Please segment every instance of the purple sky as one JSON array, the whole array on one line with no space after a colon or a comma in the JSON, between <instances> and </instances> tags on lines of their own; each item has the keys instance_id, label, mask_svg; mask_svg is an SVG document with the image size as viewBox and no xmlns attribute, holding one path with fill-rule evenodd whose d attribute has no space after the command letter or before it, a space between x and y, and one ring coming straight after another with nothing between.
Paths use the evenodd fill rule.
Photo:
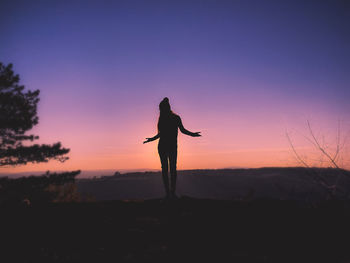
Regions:
<instances>
[{"instance_id":1,"label":"purple sky","mask_svg":"<svg viewBox=\"0 0 350 263\"><path fill-rule=\"evenodd\" d=\"M86 168L157 168L159 164L156 152L139 143L145 137L154 135L157 117L157 106L163 97L168 96L174 110L182 116L186 128L204 133L200 142L183 138L184 148L189 156L183 156L183 168L213 168L234 166L256 166L283 165L284 159L277 161L280 149L288 148L284 134L286 129L302 127L307 119L311 120L320 131L334 135L327 129L340 119L344 127L349 127L350 117L350 6L349 1L131 1L10 1L1 1L0 16L0 60L5 63L13 63L15 71L20 74L22 82L28 89L41 89L41 101L39 107L40 124L35 129L43 142L60 141L72 149L71 160L64 164L55 164L56 169L85 168L84 161L109 156ZM237 158L232 151L258 151L262 149L277 150L270 160L256 155L249 163L249 155ZM206 153L204 160L220 159L224 161L198 163L193 161L197 153ZM143 154L151 154L151 159L143 158ZM47 169L39 165L29 169Z\"/></svg>"}]
</instances>

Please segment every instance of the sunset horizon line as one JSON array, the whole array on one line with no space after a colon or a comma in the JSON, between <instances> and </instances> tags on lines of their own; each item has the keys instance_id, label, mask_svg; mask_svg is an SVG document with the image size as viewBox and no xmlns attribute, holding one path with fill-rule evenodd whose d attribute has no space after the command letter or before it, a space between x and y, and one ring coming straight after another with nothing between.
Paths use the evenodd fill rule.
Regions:
<instances>
[{"instance_id":1,"label":"sunset horizon line","mask_svg":"<svg viewBox=\"0 0 350 263\"><path fill-rule=\"evenodd\" d=\"M76 171L80 171L78 177L83 178L88 177L86 178L95 177L106 176L110 176L116 173L124 174L133 173L157 172L161 172L161 169L153 168L147 168L125 169L109 169L103 168L101 169L81 169L59 170L38 170L28 171L6 172L0 172L0 177L5 177L9 175L21 177L22 176L29 176L33 175L34 176L43 175L47 173L60 173ZM215 170L227 170L250 169L257 169L255 170L270 168L306 168L304 169L313 168L323 168L327 169L328 168L337 169L337 168L330 166L319 166L305 167L301 165L292 165L280 166L282 165L272 166L274 165L268 166L257 166L256 167L250 166L234 166L228 167L206 168L193 168L179 169L178 171ZM344 167L339 169L346 170L350 171L349 168ZM110 173L108 174L103 174L103 172Z\"/></svg>"}]
</instances>

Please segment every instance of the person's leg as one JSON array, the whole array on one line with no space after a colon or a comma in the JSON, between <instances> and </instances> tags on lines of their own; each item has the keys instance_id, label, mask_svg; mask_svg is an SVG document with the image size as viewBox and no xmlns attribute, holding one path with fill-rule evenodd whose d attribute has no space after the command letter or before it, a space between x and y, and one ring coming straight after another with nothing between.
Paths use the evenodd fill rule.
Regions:
<instances>
[{"instance_id":1,"label":"person's leg","mask_svg":"<svg viewBox=\"0 0 350 263\"><path fill-rule=\"evenodd\" d=\"M166 196L167 197L171 196L170 195L169 186L168 169L168 158L167 154L163 152L159 152L160 159L161 161L162 173L163 183L165 188Z\"/></svg>"},{"instance_id":2,"label":"person's leg","mask_svg":"<svg viewBox=\"0 0 350 263\"><path fill-rule=\"evenodd\" d=\"M176 189L177 171L177 149L175 149L169 154L170 172L171 176L170 193L172 197L176 197L176 193L175 195Z\"/></svg>"}]
</instances>

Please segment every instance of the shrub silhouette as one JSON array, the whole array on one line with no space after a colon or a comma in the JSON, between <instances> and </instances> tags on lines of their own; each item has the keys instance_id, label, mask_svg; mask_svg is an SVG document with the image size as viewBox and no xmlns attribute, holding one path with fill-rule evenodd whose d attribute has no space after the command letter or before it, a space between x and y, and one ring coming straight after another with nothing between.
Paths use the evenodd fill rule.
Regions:
<instances>
[{"instance_id":1,"label":"shrub silhouette","mask_svg":"<svg viewBox=\"0 0 350 263\"><path fill-rule=\"evenodd\" d=\"M0 178L0 204L24 204L28 205L33 204L40 204L52 202L69 201L78 201L79 194L74 183L75 181L75 177L80 173L79 169L78 171L59 173L51 173L47 172L46 174L39 176L35 176L23 177L15 179L10 179L7 177Z\"/></svg>"}]
</instances>

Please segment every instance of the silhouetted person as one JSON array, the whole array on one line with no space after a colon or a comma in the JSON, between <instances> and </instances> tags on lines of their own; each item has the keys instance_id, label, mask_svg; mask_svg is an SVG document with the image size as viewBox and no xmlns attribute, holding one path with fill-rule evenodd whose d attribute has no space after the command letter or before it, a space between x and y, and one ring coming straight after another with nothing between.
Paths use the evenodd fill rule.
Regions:
<instances>
[{"instance_id":1,"label":"silhouetted person","mask_svg":"<svg viewBox=\"0 0 350 263\"><path fill-rule=\"evenodd\" d=\"M201 136L199 132L191 132L185 129L182 123L180 116L172 112L171 109L168 98L166 96L159 105L160 114L158 122L158 134L151 138L145 138L148 139L142 143L147 143L155 140L159 138L158 151L161 161L163 182L165 187L166 194L166 198L176 198L175 192L176 188L176 181L177 173L176 169L177 157L177 143L178 127L182 133L190 136L197 137ZM168 161L170 165L171 182L169 188L168 169Z\"/></svg>"}]
</instances>

